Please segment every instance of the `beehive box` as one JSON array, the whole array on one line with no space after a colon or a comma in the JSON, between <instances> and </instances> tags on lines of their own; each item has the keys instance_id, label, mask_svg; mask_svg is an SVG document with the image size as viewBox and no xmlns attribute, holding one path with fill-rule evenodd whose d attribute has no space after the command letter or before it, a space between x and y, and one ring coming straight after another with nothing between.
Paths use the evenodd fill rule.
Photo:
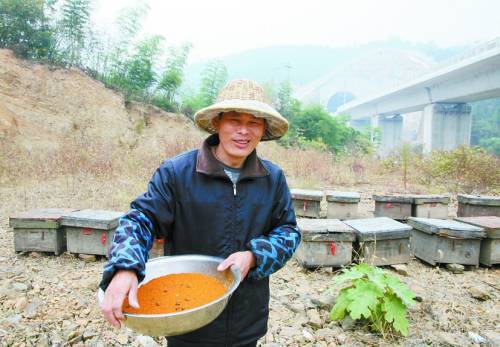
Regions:
<instances>
[{"instance_id":1,"label":"beehive box","mask_svg":"<svg viewBox=\"0 0 500 347\"><path fill-rule=\"evenodd\" d=\"M114 232L118 224L118 218L124 214L120 212L101 210L85 209L68 214L62 218L61 224L66 231L67 243L67 248L68 252L78 254L86 254L103 255L107 256Z\"/></svg>"},{"instance_id":2,"label":"beehive box","mask_svg":"<svg viewBox=\"0 0 500 347\"><path fill-rule=\"evenodd\" d=\"M358 214L358 204L360 200L360 194L356 192L326 191L327 211L327 218L332 219L352 219L357 218Z\"/></svg>"},{"instance_id":3,"label":"beehive box","mask_svg":"<svg viewBox=\"0 0 500 347\"><path fill-rule=\"evenodd\" d=\"M75 209L55 208L49 208L45 209L35 209L19 213L9 218L9 225L13 228L14 238L14 250L17 252L29 251L50 252L58 255L66 251L66 235L60 226L60 222L63 215L76 211Z\"/></svg>"},{"instance_id":4,"label":"beehive box","mask_svg":"<svg viewBox=\"0 0 500 347\"><path fill-rule=\"evenodd\" d=\"M320 218L320 204L323 197L323 191L300 189L291 189L292 201L296 216L303 217Z\"/></svg>"},{"instance_id":5,"label":"beehive box","mask_svg":"<svg viewBox=\"0 0 500 347\"><path fill-rule=\"evenodd\" d=\"M500 216L500 196L477 196L473 195L457 194L458 203L458 207L457 216L460 217L487 216Z\"/></svg>"},{"instance_id":6,"label":"beehive box","mask_svg":"<svg viewBox=\"0 0 500 347\"><path fill-rule=\"evenodd\" d=\"M480 253L479 262L484 265L489 266L496 264L500 264L500 217L494 216L480 216L476 217L460 217L455 219L458 221L473 225L484 229L486 233L486 238L482 239L480 249Z\"/></svg>"},{"instance_id":7,"label":"beehive box","mask_svg":"<svg viewBox=\"0 0 500 347\"><path fill-rule=\"evenodd\" d=\"M479 266L479 259L481 239L486 236L482 228L463 223L457 221L449 220L411 217L408 222L413 228L411 242L412 251L416 257L432 265L440 263L453 263Z\"/></svg>"},{"instance_id":8,"label":"beehive box","mask_svg":"<svg viewBox=\"0 0 500 347\"><path fill-rule=\"evenodd\" d=\"M411 215L412 211L413 197L404 195L373 195L373 199L375 202L375 206L374 217L387 217L393 219L400 220L404 220L408 219Z\"/></svg>"},{"instance_id":9,"label":"beehive box","mask_svg":"<svg viewBox=\"0 0 500 347\"><path fill-rule=\"evenodd\" d=\"M296 253L296 258L303 267L310 268L325 266L339 267L351 263L352 259L352 245L355 238L354 230L337 219L313 219L299 218L297 222L302 234L302 240Z\"/></svg>"},{"instance_id":10,"label":"beehive box","mask_svg":"<svg viewBox=\"0 0 500 347\"><path fill-rule=\"evenodd\" d=\"M448 196L442 195L414 195L413 198L412 216L415 217L423 218L448 219L448 206L450 199Z\"/></svg>"},{"instance_id":11,"label":"beehive box","mask_svg":"<svg viewBox=\"0 0 500 347\"><path fill-rule=\"evenodd\" d=\"M373 265L380 266L407 263L410 259L410 237L411 227L405 224L396 221L387 217L374 218L349 220L343 222L352 227L356 233L356 245L355 249L358 254L358 262L364 262Z\"/></svg>"}]
</instances>

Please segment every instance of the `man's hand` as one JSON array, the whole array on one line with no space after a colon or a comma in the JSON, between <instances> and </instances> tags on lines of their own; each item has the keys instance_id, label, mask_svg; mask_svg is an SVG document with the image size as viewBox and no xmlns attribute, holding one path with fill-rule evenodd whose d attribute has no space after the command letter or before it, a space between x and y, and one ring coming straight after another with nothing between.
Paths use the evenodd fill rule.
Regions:
<instances>
[{"instance_id":1,"label":"man's hand","mask_svg":"<svg viewBox=\"0 0 500 347\"><path fill-rule=\"evenodd\" d=\"M114 276L105 292L104 300L101 306L101 311L108 322L118 328L121 326L121 322L124 318L122 311L122 305L126 296L128 296L129 305L135 308L139 308L137 297L138 281L135 272L128 270L119 270Z\"/></svg>"},{"instance_id":2,"label":"man's hand","mask_svg":"<svg viewBox=\"0 0 500 347\"><path fill-rule=\"evenodd\" d=\"M238 267L240 271L242 276L242 281L246 277L250 269L255 266L255 257L251 251L241 251L232 254L225 259L217 268L218 271L223 271L230 267L230 266L234 264Z\"/></svg>"}]
</instances>

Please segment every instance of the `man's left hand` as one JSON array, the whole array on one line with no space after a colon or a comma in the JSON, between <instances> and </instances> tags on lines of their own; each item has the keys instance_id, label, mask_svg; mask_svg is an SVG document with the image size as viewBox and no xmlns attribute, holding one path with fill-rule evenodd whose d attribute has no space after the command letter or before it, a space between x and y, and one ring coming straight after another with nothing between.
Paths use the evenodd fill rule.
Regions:
<instances>
[{"instance_id":1,"label":"man's left hand","mask_svg":"<svg viewBox=\"0 0 500 347\"><path fill-rule=\"evenodd\" d=\"M239 268L242 276L242 281L246 277L250 269L255 266L255 257L251 251L241 251L232 254L225 259L222 263L220 263L217 269L219 271L223 271L230 267L230 266L235 265Z\"/></svg>"}]
</instances>

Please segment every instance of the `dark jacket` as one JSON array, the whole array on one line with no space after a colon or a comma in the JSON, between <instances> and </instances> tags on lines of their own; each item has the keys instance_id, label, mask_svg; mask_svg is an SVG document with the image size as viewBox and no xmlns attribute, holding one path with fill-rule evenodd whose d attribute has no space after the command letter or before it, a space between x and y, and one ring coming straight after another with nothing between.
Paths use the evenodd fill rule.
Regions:
<instances>
[{"instance_id":1,"label":"dark jacket","mask_svg":"<svg viewBox=\"0 0 500 347\"><path fill-rule=\"evenodd\" d=\"M140 281L144 276L144 264L154 236L166 236L170 255L203 254L225 258L236 251L251 250L255 256L257 264L233 295L227 307L215 321L197 331L168 339L173 342L196 343L205 346L237 346L255 341L267 332L269 289L268 276L282 267L292 255L300 241L300 234L297 228L289 190L282 170L271 162L259 159L253 150L242 167L238 182L235 186L226 175L220 162L213 155L209 147L218 145L218 135L211 135L204 143L201 149L184 153L163 163L153 176L146 193L136 199L131 205L131 211L121 219L110 253L110 260L105 269L101 286L105 289L117 269L131 269L137 272Z\"/></svg>"}]
</instances>

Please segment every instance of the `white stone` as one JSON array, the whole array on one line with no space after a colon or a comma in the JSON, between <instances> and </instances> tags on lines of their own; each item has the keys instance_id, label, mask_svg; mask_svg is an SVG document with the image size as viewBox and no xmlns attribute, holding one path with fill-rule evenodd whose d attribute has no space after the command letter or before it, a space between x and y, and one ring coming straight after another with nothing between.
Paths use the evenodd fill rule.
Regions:
<instances>
[{"instance_id":1,"label":"white stone","mask_svg":"<svg viewBox=\"0 0 500 347\"><path fill-rule=\"evenodd\" d=\"M141 335L137 337L135 341L140 347L159 347L159 345L150 337Z\"/></svg>"}]
</instances>

